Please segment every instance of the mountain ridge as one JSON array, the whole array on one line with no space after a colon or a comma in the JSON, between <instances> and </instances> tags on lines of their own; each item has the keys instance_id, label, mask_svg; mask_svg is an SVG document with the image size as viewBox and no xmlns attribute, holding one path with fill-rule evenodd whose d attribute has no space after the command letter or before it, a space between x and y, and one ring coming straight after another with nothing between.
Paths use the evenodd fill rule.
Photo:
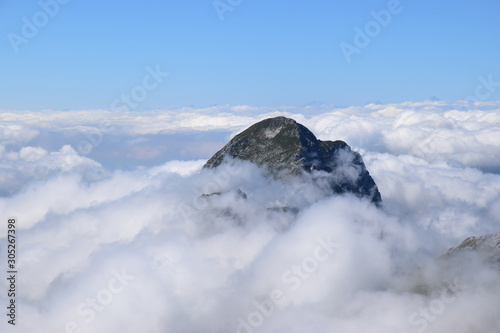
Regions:
<instances>
[{"instance_id":1,"label":"mountain ridge","mask_svg":"<svg viewBox=\"0 0 500 333\"><path fill-rule=\"evenodd\" d=\"M367 170L360 154L354 151L343 141L321 141L309 129L290 118L280 116L259 121L237 135L207 161L203 168L208 169L216 168L223 163L227 157L252 162L265 169L272 175L278 178L282 178L286 176L300 176L303 172L310 173L322 173L328 176L333 194L352 193L359 197L364 197L369 199L378 206L382 201L377 185Z\"/></svg>"}]
</instances>

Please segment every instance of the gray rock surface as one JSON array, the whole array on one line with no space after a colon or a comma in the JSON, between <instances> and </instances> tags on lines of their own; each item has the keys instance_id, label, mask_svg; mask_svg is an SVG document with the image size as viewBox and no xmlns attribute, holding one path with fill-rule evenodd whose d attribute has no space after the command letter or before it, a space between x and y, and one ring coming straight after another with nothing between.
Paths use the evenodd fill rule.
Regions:
<instances>
[{"instance_id":1,"label":"gray rock surface","mask_svg":"<svg viewBox=\"0 0 500 333\"><path fill-rule=\"evenodd\" d=\"M500 233L495 233L478 237L474 236L469 237L456 247L449 249L444 255L445 258L453 259L458 257L462 255L474 254L480 257L483 261L487 263L492 264L500 268Z\"/></svg>"},{"instance_id":2,"label":"gray rock surface","mask_svg":"<svg viewBox=\"0 0 500 333\"><path fill-rule=\"evenodd\" d=\"M236 136L210 159L203 168L216 168L224 162L227 157L252 162L266 169L272 175L278 178L293 176L300 176L306 173L322 173L328 179L333 194L352 193L359 197L369 198L376 205L381 205L381 196L373 179L367 170L359 153L355 152L343 141L322 141L317 139L313 133L304 126L289 118L283 117L276 117L263 120L253 125Z\"/></svg>"}]
</instances>

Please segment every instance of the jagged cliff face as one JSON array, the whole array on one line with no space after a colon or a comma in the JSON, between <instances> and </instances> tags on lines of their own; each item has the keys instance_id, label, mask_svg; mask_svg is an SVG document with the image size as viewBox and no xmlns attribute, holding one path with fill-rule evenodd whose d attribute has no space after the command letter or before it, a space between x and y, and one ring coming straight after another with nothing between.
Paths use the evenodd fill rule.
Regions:
<instances>
[{"instance_id":1,"label":"jagged cliff face","mask_svg":"<svg viewBox=\"0 0 500 333\"><path fill-rule=\"evenodd\" d=\"M320 141L304 126L291 119L284 117L277 117L264 120L253 125L249 128L236 136L224 147L219 151L205 164L204 168L214 168L222 164L227 157L251 162L267 169L270 174L279 177L287 175L299 176L304 173L321 173L326 174L332 190L335 194L349 193L368 198L378 206L381 202L381 196L375 183L367 170L359 154L352 151L344 141Z\"/></svg>"}]
</instances>

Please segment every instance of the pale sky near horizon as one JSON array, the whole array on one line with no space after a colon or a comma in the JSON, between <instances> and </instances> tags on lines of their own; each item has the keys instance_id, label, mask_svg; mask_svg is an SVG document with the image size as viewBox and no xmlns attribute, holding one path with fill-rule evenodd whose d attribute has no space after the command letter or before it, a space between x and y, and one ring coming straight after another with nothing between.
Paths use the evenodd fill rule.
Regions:
<instances>
[{"instance_id":1,"label":"pale sky near horizon","mask_svg":"<svg viewBox=\"0 0 500 333\"><path fill-rule=\"evenodd\" d=\"M492 76L493 88L484 100L498 100L500 44L497 39L500 34L500 2L492 0L468 1L393 0L389 1L288 1L238 0L147 1L143 2L42 0L21 2L9 0L0 2L0 110L65 110L112 109L114 101L142 86L145 78L151 89L136 92L137 100L126 107L132 110L164 109L188 106L201 107L216 105L297 106L327 104L342 106L372 103L395 103L433 99L460 100L472 95L480 82L478 78ZM147 78L150 69L168 73L158 84ZM346 56L341 47L348 44L357 49ZM359 31L369 39L360 37Z\"/></svg>"}]
</instances>

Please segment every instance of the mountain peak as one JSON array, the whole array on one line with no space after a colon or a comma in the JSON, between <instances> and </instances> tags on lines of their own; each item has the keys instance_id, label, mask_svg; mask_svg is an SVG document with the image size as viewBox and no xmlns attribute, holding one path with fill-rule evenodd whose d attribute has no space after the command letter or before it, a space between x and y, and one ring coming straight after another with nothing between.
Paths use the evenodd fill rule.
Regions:
<instances>
[{"instance_id":1,"label":"mountain peak","mask_svg":"<svg viewBox=\"0 0 500 333\"><path fill-rule=\"evenodd\" d=\"M304 172L311 173L315 171L322 171L328 173L330 177L331 187L334 193L339 194L348 192L353 193L360 197L367 197L377 204L381 203L381 196L375 183L366 169L361 157L357 152L353 152L344 141L319 141L311 131L291 118L280 116L278 117L265 119L251 126L236 136L210 159L205 163L204 168L215 168L222 164L227 157L252 162L266 169L272 174L279 177L285 174L299 176Z\"/></svg>"}]
</instances>

